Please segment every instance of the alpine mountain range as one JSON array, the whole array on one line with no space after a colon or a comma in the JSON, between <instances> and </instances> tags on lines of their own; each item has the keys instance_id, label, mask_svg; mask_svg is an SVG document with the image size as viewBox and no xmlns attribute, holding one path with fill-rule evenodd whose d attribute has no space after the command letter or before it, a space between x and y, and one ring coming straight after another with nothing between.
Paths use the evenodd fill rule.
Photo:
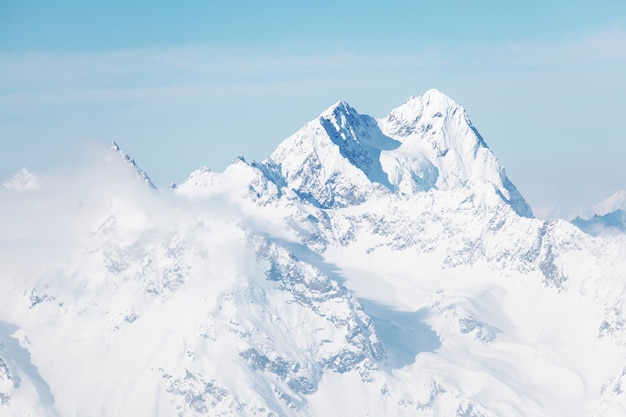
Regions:
<instances>
[{"instance_id":1,"label":"alpine mountain range","mask_svg":"<svg viewBox=\"0 0 626 417\"><path fill-rule=\"evenodd\" d=\"M626 416L626 226L614 219L626 210L626 196L619 193L574 221L538 220L462 107L436 89L406 101L380 120L364 115L341 100L282 142L266 160L249 162L238 156L221 174L204 167L192 172L184 182L162 190L114 142L97 164L63 178L40 178L24 169L0 187L2 290L0 294L0 416L311 416L444 416L473 417Z\"/></svg>"}]
</instances>

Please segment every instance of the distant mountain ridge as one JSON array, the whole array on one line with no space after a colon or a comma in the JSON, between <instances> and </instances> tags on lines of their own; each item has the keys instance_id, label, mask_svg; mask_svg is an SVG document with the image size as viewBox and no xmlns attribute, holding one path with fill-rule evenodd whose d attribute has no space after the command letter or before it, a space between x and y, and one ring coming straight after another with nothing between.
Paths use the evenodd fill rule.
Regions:
<instances>
[{"instance_id":1,"label":"distant mountain ridge","mask_svg":"<svg viewBox=\"0 0 626 417\"><path fill-rule=\"evenodd\" d=\"M609 213L602 215L597 214L588 219L584 219L577 217L571 221L572 223L584 231L594 236L621 233L626 233L626 213L623 209L618 209Z\"/></svg>"},{"instance_id":2,"label":"distant mountain ridge","mask_svg":"<svg viewBox=\"0 0 626 417\"><path fill-rule=\"evenodd\" d=\"M617 234L626 233L626 190L619 190L607 198L596 204L589 209L583 211L582 214L573 219L572 223L584 231L594 236Z\"/></svg>"},{"instance_id":3,"label":"distant mountain ridge","mask_svg":"<svg viewBox=\"0 0 626 417\"><path fill-rule=\"evenodd\" d=\"M0 187L1 188L17 191L22 191L33 190L39 188L40 182L37 176L24 167L21 169L8 180L1 184Z\"/></svg>"},{"instance_id":4,"label":"distant mountain ridge","mask_svg":"<svg viewBox=\"0 0 626 417\"><path fill-rule=\"evenodd\" d=\"M622 210L626 211L626 190L619 190L605 199L596 204L592 207L583 211L578 217L584 219L588 219L596 215L601 216L614 212L617 210Z\"/></svg>"}]
</instances>

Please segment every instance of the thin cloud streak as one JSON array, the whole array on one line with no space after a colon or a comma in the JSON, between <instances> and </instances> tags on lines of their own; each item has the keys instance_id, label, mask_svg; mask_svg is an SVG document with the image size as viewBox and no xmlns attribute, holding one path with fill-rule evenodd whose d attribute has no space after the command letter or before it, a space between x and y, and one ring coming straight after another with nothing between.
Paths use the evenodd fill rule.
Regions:
<instances>
[{"instance_id":1,"label":"thin cloud streak","mask_svg":"<svg viewBox=\"0 0 626 417\"><path fill-rule=\"evenodd\" d=\"M4 97L12 93L47 91L62 92L68 90L78 90L112 86L112 91L121 86L157 87L239 85L244 81L251 84L286 80L299 81L340 72L345 73L362 70L373 71L414 70L425 65L410 56L389 56L383 55L371 56L345 53L316 56L278 56L247 54L225 55L217 53L209 48L125 51L102 53L61 54L57 55L45 54L20 56L0 55L0 75L4 81L0 85L0 91Z\"/></svg>"},{"instance_id":2,"label":"thin cloud streak","mask_svg":"<svg viewBox=\"0 0 626 417\"><path fill-rule=\"evenodd\" d=\"M613 26L583 37L556 42L539 43L533 42L486 45L466 45L459 47L427 46L409 53L392 51L364 52L357 51L308 56L281 55L275 52L228 51L221 47L192 47L119 51L96 53L58 53L1 54L0 60L0 103L22 105L41 101L58 102L84 100L125 100L194 97L232 92L236 94L256 93L276 89L290 91L289 84L299 87L313 83L316 87L325 84L324 80L339 80L350 83L352 77L369 77L380 82L392 74L429 74L435 71L491 74L496 73L510 77L518 77L525 73L529 73L608 65L626 67L626 30L621 26ZM330 88L336 83L326 83Z\"/></svg>"}]
</instances>

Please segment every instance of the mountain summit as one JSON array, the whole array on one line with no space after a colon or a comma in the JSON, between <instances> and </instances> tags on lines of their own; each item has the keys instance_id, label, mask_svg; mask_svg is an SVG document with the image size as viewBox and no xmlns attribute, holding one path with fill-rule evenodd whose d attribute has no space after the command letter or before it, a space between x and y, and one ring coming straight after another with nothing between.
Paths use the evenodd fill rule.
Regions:
<instances>
[{"instance_id":1,"label":"mountain summit","mask_svg":"<svg viewBox=\"0 0 626 417\"><path fill-rule=\"evenodd\" d=\"M381 119L361 114L344 101L339 101L280 144L265 163L268 169L280 175L285 185L320 208L340 207L362 203L369 195L387 192L409 194L436 189L448 189L461 188L473 182L486 182L492 184L500 195L520 216L533 217L532 210L505 173L504 169L471 122L464 109L438 90L431 90L420 96L411 98Z\"/></svg>"}]
</instances>

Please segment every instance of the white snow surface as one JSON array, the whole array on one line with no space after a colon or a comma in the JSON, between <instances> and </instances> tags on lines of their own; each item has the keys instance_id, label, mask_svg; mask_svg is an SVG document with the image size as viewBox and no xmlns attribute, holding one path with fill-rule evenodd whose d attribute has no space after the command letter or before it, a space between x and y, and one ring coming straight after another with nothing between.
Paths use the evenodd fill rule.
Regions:
<instances>
[{"instance_id":1,"label":"white snow surface","mask_svg":"<svg viewBox=\"0 0 626 417\"><path fill-rule=\"evenodd\" d=\"M176 188L155 193L141 181L127 181L135 174L107 158L99 165L26 194L0 190L0 263L2 267L0 301L0 415L17 416L440 416L621 416L626 414L626 236L590 237L566 221L542 221L529 217L530 210L460 108L437 91L410 100L380 121L361 115L341 101L279 146L267 161L257 163L238 158L221 174L202 167ZM424 137L420 122L434 117ZM446 135L428 135L433 128Z\"/></svg>"}]
</instances>

